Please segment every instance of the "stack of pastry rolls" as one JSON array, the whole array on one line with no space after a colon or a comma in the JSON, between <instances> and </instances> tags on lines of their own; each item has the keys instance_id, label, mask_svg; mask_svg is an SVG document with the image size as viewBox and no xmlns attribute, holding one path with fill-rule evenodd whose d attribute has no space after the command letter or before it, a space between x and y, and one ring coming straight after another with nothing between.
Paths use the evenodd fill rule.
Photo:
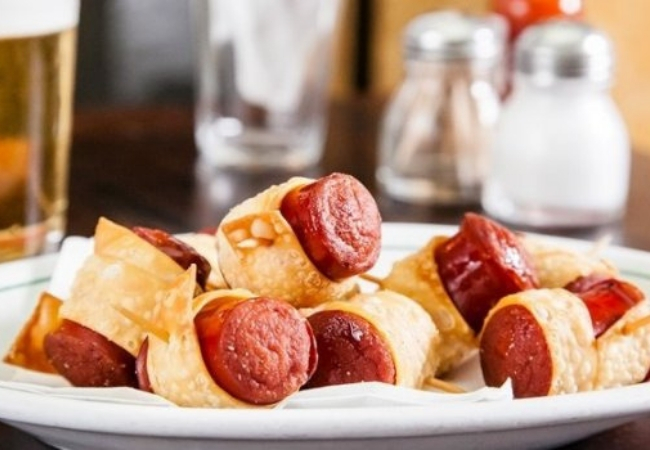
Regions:
<instances>
[{"instance_id":1,"label":"stack of pastry rolls","mask_svg":"<svg viewBox=\"0 0 650 450\"><path fill-rule=\"evenodd\" d=\"M490 309L505 295L537 287L537 277L529 256L515 235L505 228L477 214L469 213L464 218L457 233L452 236L435 236L418 251L395 263L391 271L381 282L382 287L404 294L418 301L428 312L441 333L440 362L437 371L439 375L444 375L465 359L477 348L479 332Z\"/></svg>"},{"instance_id":2,"label":"stack of pastry rolls","mask_svg":"<svg viewBox=\"0 0 650 450\"><path fill-rule=\"evenodd\" d=\"M540 240L516 234L486 218L470 213L465 216L456 235L434 237L423 248L395 264L386 278L381 281L382 286L412 297L422 304L440 330L441 344L439 375L443 375L478 349L485 383L491 386L499 386L511 378L516 397L551 395L599 389L636 383L647 378L650 367L650 316L648 301L637 287L620 279L614 266L604 260L546 244Z\"/></svg>"},{"instance_id":3,"label":"stack of pastry rolls","mask_svg":"<svg viewBox=\"0 0 650 450\"><path fill-rule=\"evenodd\" d=\"M337 384L376 381L419 389L437 365L438 331L427 313L413 300L394 292L359 293L358 276L372 268L378 258L381 245L381 219L376 203L368 191L351 176L335 173L317 180L295 178L269 189L233 208L220 224L217 234L219 261L224 278L231 287L238 287L281 298L299 308L308 319L315 336L318 359L315 372L305 387L321 387Z\"/></svg>"},{"instance_id":4,"label":"stack of pastry rolls","mask_svg":"<svg viewBox=\"0 0 650 450\"><path fill-rule=\"evenodd\" d=\"M103 218L96 228L94 251L77 274L70 297L65 300L43 343L46 356L57 371L77 386L131 386L155 393L181 406L242 408L270 407L300 389L344 383L376 381L417 388L436 370L439 335L429 316L417 302L395 292L359 293L358 276L374 266L381 248L381 218L372 196L355 178L341 174L333 174L319 179L293 178L235 206L222 220L214 235L214 252L205 250L211 246L205 235L182 241L162 231L140 228L129 229Z\"/></svg>"},{"instance_id":5,"label":"stack of pastry rolls","mask_svg":"<svg viewBox=\"0 0 650 450\"><path fill-rule=\"evenodd\" d=\"M562 394L622 386L640 382L646 379L650 366L650 304L641 291L630 283L619 279L592 276L578 279L562 288L545 288L522 292L505 297L491 310L480 338L480 358L485 380L488 385L498 385L510 377L516 397L527 397Z\"/></svg>"},{"instance_id":6,"label":"stack of pastry rolls","mask_svg":"<svg viewBox=\"0 0 650 450\"><path fill-rule=\"evenodd\" d=\"M61 303L51 329L44 334L44 352L54 369L76 386L93 387L135 387L156 393L181 406L212 407L267 407L280 401L303 386L314 371L317 357L313 333L306 319L290 303L277 299L210 283L213 266L196 249L163 231L137 227L129 229L102 218L98 223L94 237L94 251L85 261L77 274L68 299Z\"/></svg>"},{"instance_id":7,"label":"stack of pastry rolls","mask_svg":"<svg viewBox=\"0 0 650 450\"><path fill-rule=\"evenodd\" d=\"M636 383L647 377L650 360L650 306L639 289L620 279L612 264L560 249L515 233L480 215L468 213L454 235L433 237L419 250L394 264L375 292L361 292L358 280L374 267L381 249L381 218L375 200L359 181L348 175L335 173L318 179L292 178L236 205L222 220L212 235L192 235L181 240L162 231L138 227L129 229L103 218L97 224L93 252L76 275L70 296L64 303L46 296L30 322L48 325L38 331L42 344L40 367L58 372L76 386L129 386L156 393L181 406L223 408L271 407L299 390L340 384L375 381L419 389L444 375L478 351L485 382L494 387L511 378L516 397L560 394ZM40 320L38 314L50 314L49 320Z\"/></svg>"},{"instance_id":8,"label":"stack of pastry rolls","mask_svg":"<svg viewBox=\"0 0 650 450\"><path fill-rule=\"evenodd\" d=\"M96 228L94 238L94 251L85 261L75 278L70 296L61 306L58 312L60 322L58 328L46 334L44 341L44 351L54 367L74 385L83 386L137 386L134 370L135 359L147 334L147 329L141 325L152 319L152 312L162 296L182 273L190 266L195 267L197 289L204 289L210 267L206 260L188 246L164 232L142 228L131 230L101 217ZM176 260L164 252L178 255Z\"/></svg>"}]
</instances>

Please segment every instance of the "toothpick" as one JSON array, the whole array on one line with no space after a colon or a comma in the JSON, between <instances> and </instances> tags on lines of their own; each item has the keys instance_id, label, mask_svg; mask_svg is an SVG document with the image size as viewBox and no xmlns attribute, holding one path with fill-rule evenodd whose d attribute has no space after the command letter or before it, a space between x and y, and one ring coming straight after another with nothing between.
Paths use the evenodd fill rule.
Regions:
<instances>
[{"instance_id":1,"label":"toothpick","mask_svg":"<svg viewBox=\"0 0 650 450\"><path fill-rule=\"evenodd\" d=\"M169 342L170 337L168 332L150 321L148 321L140 316L132 312L127 309L117 305L111 305L115 310L129 320L142 328L149 333L155 336L161 340L165 342Z\"/></svg>"},{"instance_id":2,"label":"toothpick","mask_svg":"<svg viewBox=\"0 0 650 450\"><path fill-rule=\"evenodd\" d=\"M587 252L587 256L594 258L597 258L603 251L612 241L612 234L607 234L602 236L597 240L594 243L591 249Z\"/></svg>"},{"instance_id":3,"label":"toothpick","mask_svg":"<svg viewBox=\"0 0 650 450\"><path fill-rule=\"evenodd\" d=\"M437 378L433 376L430 376L425 379L424 384L430 387L443 391L450 393L466 393L466 390L456 384Z\"/></svg>"},{"instance_id":4,"label":"toothpick","mask_svg":"<svg viewBox=\"0 0 650 450\"><path fill-rule=\"evenodd\" d=\"M628 335L633 334L641 328L648 326L650 326L650 315L641 318L629 323L625 324L623 328L623 334Z\"/></svg>"},{"instance_id":5,"label":"toothpick","mask_svg":"<svg viewBox=\"0 0 650 450\"><path fill-rule=\"evenodd\" d=\"M381 288L383 288L383 280L380 278L373 275L366 273L364 273L359 275L360 278L372 283L376 284Z\"/></svg>"}]
</instances>

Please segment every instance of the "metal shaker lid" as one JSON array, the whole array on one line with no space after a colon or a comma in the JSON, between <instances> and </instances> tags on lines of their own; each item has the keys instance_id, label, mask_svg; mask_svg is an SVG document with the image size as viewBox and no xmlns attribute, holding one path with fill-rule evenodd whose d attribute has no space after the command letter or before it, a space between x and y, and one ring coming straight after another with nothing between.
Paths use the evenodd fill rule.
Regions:
<instances>
[{"instance_id":1,"label":"metal shaker lid","mask_svg":"<svg viewBox=\"0 0 650 450\"><path fill-rule=\"evenodd\" d=\"M501 55L503 50L506 27L503 21L496 16L479 17L461 13L457 11L440 11L421 15L412 20L407 26L404 35L404 46L406 57L415 59L436 60L480 59L484 60L497 58Z\"/></svg>"},{"instance_id":2,"label":"metal shaker lid","mask_svg":"<svg viewBox=\"0 0 650 450\"><path fill-rule=\"evenodd\" d=\"M516 42L515 49L515 67L518 72L529 75L543 83L548 84L557 79L574 78L579 78L597 82L606 82L611 79L614 67L614 51L612 42L605 33L585 23L568 19L555 19L527 28Z\"/></svg>"}]
</instances>

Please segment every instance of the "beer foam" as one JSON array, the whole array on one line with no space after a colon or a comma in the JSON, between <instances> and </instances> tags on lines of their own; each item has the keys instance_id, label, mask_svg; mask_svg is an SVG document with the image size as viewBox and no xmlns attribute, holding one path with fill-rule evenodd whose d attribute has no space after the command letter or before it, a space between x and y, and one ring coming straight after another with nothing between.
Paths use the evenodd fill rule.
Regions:
<instances>
[{"instance_id":1,"label":"beer foam","mask_svg":"<svg viewBox=\"0 0 650 450\"><path fill-rule=\"evenodd\" d=\"M0 38L34 36L48 34L71 28L77 25L79 18L80 0L0 0Z\"/></svg>"}]
</instances>

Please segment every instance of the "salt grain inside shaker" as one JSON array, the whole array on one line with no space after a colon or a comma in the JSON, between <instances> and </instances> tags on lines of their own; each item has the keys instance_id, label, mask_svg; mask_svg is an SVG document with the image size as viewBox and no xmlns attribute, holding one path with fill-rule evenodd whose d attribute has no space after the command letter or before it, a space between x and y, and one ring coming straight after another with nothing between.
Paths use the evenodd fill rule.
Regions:
<instances>
[{"instance_id":1,"label":"salt grain inside shaker","mask_svg":"<svg viewBox=\"0 0 650 450\"><path fill-rule=\"evenodd\" d=\"M497 83L505 36L503 25L496 16L484 18L461 14L452 10L425 14L410 22L404 33L405 78L386 108L380 133L377 178L384 191L395 198L409 202L439 204L478 203L485 170L485 157L500 107Z\"/></svg>"},{"instance_id":2,"label":"salt grain inside shaker","mask_svg":"<svg viewBox=\"0 0 650 450\"><path fill-rule=\"evenodd\" d=\"M609 92L614 64L612 44L605 34L584 23L567 20L555 20L529 28L516 42L514 91L504 106L495 134L482 199L483 208L494 217L515 224L539 227L565 227L598 225L619 219L623 214L628 192L630 165L630 145L626 126Z\"/></svg>"}]
</instances>

